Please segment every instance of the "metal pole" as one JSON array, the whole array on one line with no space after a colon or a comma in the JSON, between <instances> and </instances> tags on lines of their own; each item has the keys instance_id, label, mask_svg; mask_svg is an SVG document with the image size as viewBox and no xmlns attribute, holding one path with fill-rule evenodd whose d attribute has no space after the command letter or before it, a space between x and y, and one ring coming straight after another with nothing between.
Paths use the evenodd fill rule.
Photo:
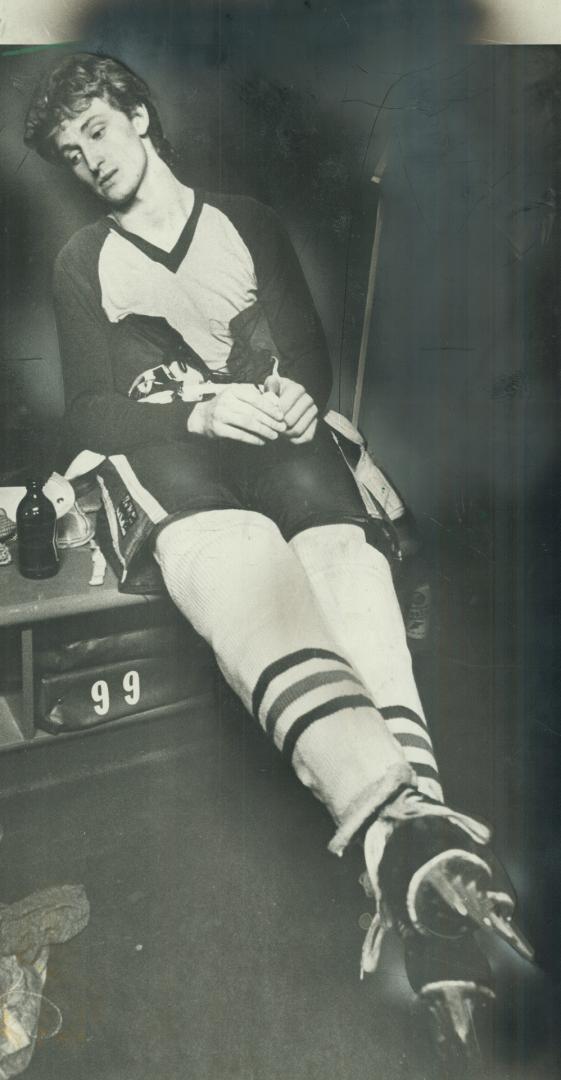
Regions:
<instances>
[{"instance_id":1,"label":"metal pole","mask_svg":"<svg viewBox=\"0 0 561 1080\"><path fill-rule=\"evenodd\" d=\"M380 187L377 207L373 243L369 271L366 299L358 361L352 415L352 423L358 427L364 383L364 378L370 329L375 297L375 289L380 247L380 240L383 222L383 212L381 191ZM381 171L372 177L372 182L381 186L383 166Z\"/></svg>"}]
</instances>

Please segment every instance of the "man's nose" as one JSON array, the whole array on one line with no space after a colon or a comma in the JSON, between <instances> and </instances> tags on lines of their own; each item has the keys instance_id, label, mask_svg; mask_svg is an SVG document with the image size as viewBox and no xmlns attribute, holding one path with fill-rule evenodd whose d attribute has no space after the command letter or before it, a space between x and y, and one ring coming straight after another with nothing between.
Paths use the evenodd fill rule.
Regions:
<instances>
[{"instance_id":1,"label":"man's nose","mask_svg":"<svg viewBox=\"0 0 561 1080\"><path fill-rule=\"evenodd\" d=\"M103 152L101 147L95 144L87 147L84 147L82 152L87 166L92 175L97 176L103 163Z\"/></svg>"}]
</instances>

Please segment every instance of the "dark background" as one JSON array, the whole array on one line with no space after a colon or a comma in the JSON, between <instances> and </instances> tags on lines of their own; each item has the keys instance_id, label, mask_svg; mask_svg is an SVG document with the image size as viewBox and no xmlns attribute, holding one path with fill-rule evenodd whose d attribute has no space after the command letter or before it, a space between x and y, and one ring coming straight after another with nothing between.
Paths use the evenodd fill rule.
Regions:
<instances>
[{"instance_id":1,"label":"dark background","mask_svg":"<svg viewBox=\"0 0 561 1080\"><path fill-rule=\"evenodd\" d=\"M521 898L523 923L537 945L544 975L530 976L499 954L512 1008L502 1019L505 1054L530 1069L554 1043L561 935L559 755L561 692L559 650L559 247L561 175L561 51L555 47L467 47L461 42L477 15L477 5L385 3L303 3L93 5L79 48L106 51L134 67L153 86L167 133L181 155L181 174L189 184L255 195L276 208L290 229L327 331L335 375L333 404L350 413L378 191L370 180L383 161L381 250L360 426L417 516L435 576L437 603L433 649L418 668L452 802L490 818ZM20 475L35 449L52 454L63 399L50 297L50 274L53 256L73 231L100 211L68 178L24 149L21 132L29 91L56 51L46 49L1 56L0 213L2 274L1 339L6 409L2 465L5 481ZM554 1076L555 1063L538 1075Z\"/></svg>"}]
</instances>

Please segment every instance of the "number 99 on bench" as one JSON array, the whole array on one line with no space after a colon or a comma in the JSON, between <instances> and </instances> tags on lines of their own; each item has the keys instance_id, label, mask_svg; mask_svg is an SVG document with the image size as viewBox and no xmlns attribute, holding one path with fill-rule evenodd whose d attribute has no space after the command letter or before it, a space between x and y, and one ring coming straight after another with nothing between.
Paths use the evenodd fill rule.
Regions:
<instances>
[{"instance_id":1,"label":"number 99 on bench","mask_svg":"<svg viewBox=\"0 0 561 1080\"><path fill-rule=\"evenodd\" d=\"M100 716L104 716L109 712L111 705L111 700L109 686L106 680L102 679L98 679L91 685L91 697L94 704L94 711ZM138 671L132 669L123 676L122 682L123 698L127 705L133 706L137 705L140 701L141 694L140 689L140 679Z\"/></svg>"}]
</instances>

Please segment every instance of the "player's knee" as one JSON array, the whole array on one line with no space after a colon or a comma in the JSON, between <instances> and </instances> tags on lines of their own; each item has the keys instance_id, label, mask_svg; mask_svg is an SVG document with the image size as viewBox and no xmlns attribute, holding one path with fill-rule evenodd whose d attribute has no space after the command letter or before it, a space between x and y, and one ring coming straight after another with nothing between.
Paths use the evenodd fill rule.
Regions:
<instances>
[{"instance_id":1,"label":"player's knee","mask_svg":"<svg viewBox=\"0 0 561 1080\"><path fill-rule=\"evenodd\" d=\"M281 534L272 520L261 514L243 509L225 509L196 513L171 521L160 530L155 546L155 556L163 571L172 564L189 562L201 556L216 559L221 553L230 567L245 553L249 556L266 548L270 549L284 544Z\"/></svg>"},{"instance_id":2,"label":"player's knee","mask_svg":"<svg viewBox=\"0 0 561 1080\"><path fill-rule=\"evenodd\" d=\"M335 561L349 557L356 558L364 554L368 546L363 527L357 524L343 522L337 523L315 524L298 532L291 542L300 555L312 559L319 556L328 555L331 560Z\"/></svg>"}]
</instances>

